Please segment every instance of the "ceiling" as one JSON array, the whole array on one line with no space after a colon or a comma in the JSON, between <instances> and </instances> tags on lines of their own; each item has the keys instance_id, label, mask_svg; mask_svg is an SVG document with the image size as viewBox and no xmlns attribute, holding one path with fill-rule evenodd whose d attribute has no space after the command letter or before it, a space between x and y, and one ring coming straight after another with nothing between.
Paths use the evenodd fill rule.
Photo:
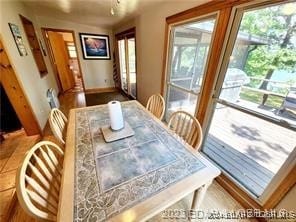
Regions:
<instances>
[{"instance_id":1,"label":"ceiling","mask_svg":"<svg viewBox=\"0 0 296 222\"><path fill-rule=\"evenodd\" d=\"M167 2L171 0L120 0L120 4L117 4L117 0L41 0L20 0L36 14L36 15L54 17L55 19L59 19L93 26L110 27L114 26L114 25L127 20L140 14L144 10L166 1ZM111 3L114 7L115 16L112 16L110 12L111 8Z\"/></svg>"}]
</instances>

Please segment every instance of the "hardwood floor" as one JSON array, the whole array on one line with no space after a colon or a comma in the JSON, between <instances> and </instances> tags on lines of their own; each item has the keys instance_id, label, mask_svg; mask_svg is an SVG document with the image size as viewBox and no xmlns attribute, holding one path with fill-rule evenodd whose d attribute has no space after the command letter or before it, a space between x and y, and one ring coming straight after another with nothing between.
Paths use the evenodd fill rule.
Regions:
<instances>
[{"instance_id":1,"label":"hardwood floor","mask_svg":"<svg viewBox=\"0 0 296 222\"><path fill-rule=\"evenodd\" d=\"M209 188L204 201L201 207L205 211L214 209L224 211L230 211L242 209L243 207L230 196L221 186L214 182ZM70 109L76 107L81 107L85 106L85 101L83 93L70 93L60 96L61 109L67 117ZM10 218L6 221L16 222L20 221L29 222L34 222L36 221L25 213L22 209L17 201L11 211ZM191 197L190 195L182 200L170 207L170 209L189 209ZM11 176L10 174L11 179L4 180L1 177L0 187L11 187L14 183L14 176L11 175L16 172L10 169ZM48 125L46 125L44 132L43 139L52 141L56 142L55 138L54 138ZM11 153L13 153L10 157L18 161L18 152L26 149L21 145ZM1 199L1 206L4 199L12 195L14 195L9 192L3 192L0 197ZM155 221L169 221L162 219L161 214L160 214L149 220L150 222ZM239 220L242 221L258 221L256 220ZM11 144L18 143L14 141L10 141ZM0 168L3 169L2 162L0 163ZM226 220L229 221L238 221L236 220ZM171 221L178 221L176 220L168 220ZM16 152L14 157L14 152Z\"/></svg>"},{"instance_id":2,"label":"hardwood floor","mask_svg":"<svg viewBox=\"0 0 296 222\"><path fill-rule=\"evenodd\" d=\"M21 164L25 154L34 144L40 140L40 136L27 136L24 130L20 130L5 136L5 140L2 142L0 152L0 201L1 199L0 206L0 221L6 221L7 217L15 203L16 198L15 193L15 179L16 171L20 164Z\"/></svg>"},{"instance_id":3,"label":"hardwood floor","mask_svg":"<svg viewBox=\"0 0 296 222\"><path fill-rule=\"evenodd\" d=\"M22 209L19 204L16 200L15 185L15 180L16 170L20 164L21 164L25 154L29 149L41 139L39 136L27 136L23 130L12 134L1 144L0 157L0 173L1 178L0 183L0 221L36 221L27 215ZM60 109L68 116L69 110L76 107L81 107L85 106L85 102L84 93L80 92L74 93L70 92L60 96L59 98L61 105ZM58 144L51 131L49 124L47 123L44 129L42 140L48 140L54 142ZM8 219L7 217L8 213L10 215Z\"/></svg>"}]
</instances>

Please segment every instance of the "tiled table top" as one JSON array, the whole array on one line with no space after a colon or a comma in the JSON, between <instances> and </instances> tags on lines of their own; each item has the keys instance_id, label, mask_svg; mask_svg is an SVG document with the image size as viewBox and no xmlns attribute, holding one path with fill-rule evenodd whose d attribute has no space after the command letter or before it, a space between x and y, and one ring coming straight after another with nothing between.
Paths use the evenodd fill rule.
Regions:
<instances>
[{"instance_id":1,"label":"tiled table top","mask_svg":"<svg viewBox=\"0 0 296 222\"><path fill-rule=\"evenodd\" d=\"M75 180L74 217L75 221L103 221L127 209L157 193L165 189L171 185L196 172L205 167L203 163L186 149L184 145L179 141L164 127L159 123L136 102L131 101L122 103L122 107L124 118L128 122L135 132L134 136L113 142L109 143L105 142L102 134L100 128L109 124L109 119L107 106L98 106L88 109L76 111L76 137L75 145L76 149L75 174Z\"/></svg>"}]
</instances>

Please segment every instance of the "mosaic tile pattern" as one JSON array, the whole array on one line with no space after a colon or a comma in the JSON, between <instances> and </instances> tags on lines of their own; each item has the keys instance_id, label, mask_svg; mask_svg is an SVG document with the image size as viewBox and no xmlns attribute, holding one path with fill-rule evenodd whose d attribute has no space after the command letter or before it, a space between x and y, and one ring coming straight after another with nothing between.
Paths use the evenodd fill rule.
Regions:
<instances>
[{"instance_id":1,"label":"mosaic tile pattern","mask_svg":"<svg viewBox=\"0 0 296 222\"><path fill-rule=\"evenodd\" d=\"M135 131L135 135L131 137L109 143L105 143L103 136L101 133L100 128L109 124L109 119L107 106L97 106L90 109L76 110L76 133L75 192L74 215L75 221L103 221L131 207L191 174L196 172L205 167L197 158L184 148L184 145L177 140L134 101L130 101L122 103L123 114L125 119Z\"/></svg>"}]
</instances>

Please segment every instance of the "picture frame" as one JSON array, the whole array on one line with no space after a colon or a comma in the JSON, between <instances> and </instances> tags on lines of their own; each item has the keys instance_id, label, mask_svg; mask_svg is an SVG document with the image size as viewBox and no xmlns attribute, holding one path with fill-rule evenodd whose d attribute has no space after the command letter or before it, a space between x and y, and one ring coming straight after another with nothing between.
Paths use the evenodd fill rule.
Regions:
<instances>
[{"instance_id":1,"label":"picture frame","mask_svg":"<svg viewBox=\"0 0 296 222\"><path fill-rule=\"evenodd\" d=\"M19 52L20 56L26 56L28 55L27 50L24 44L23 39L21 35L20 30L18 26L12 23L8 23L9 26L15 41L17 48Z\"/></svg>"},{"instance_id":2,"label":"picture frame","mask_svg":"<svg viewBox=\"0 0 296 222\"><path fill-rule=\"evenodd\" d=\"M83 54L83 58L86 60L110 60L111 58L110 52L109 37L108 35L98 34L83 33L79 33L80 37L81 45Z\"/></svg>"}]
</instances>

